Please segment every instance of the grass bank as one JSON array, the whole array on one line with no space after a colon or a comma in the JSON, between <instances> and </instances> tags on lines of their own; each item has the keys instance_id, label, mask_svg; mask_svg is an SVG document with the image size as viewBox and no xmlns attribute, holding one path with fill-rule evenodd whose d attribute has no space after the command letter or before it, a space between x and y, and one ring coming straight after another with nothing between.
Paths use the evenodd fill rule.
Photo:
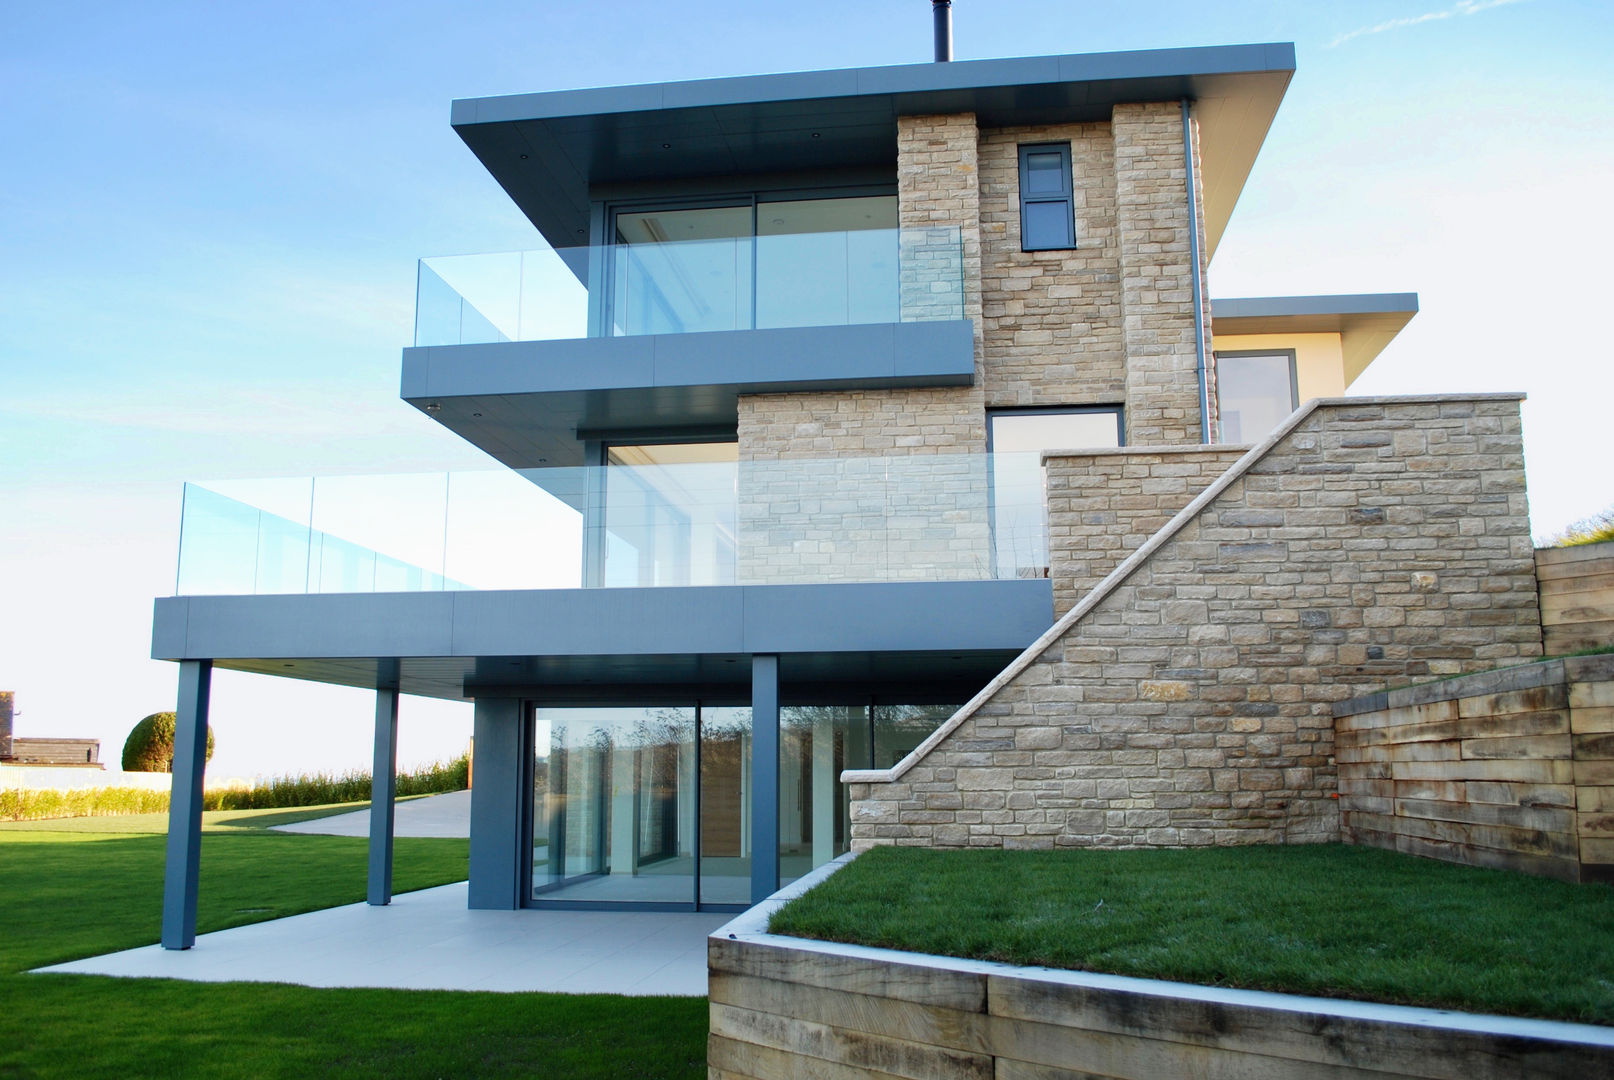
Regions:
<instances>
[{"instance_id":1,"label":"grass bank","mask_svg":"<svg viewBox=\"0 0 1614 1080\"><path fill-rule=\"evenodd\" d=\"M127 818L94 818L55 831L0 828L0 894L6 897L6 933L0 936L0 1079L158 1077L391 1077L426 1080L449 1076L694 1077L704 1076L705 999L318 989L268 984L212 984L23 973L30 968L155 942L158 932L164 839L155 833L93 830L130 824ZM198 925L205 932L364 899L366 846L364 839L269 832L271 823L360 808L351 805L303 810L209 813L203 840ZM395 842L395 886L401 892L464 879L468 841L399 837Z\"/></svg>"},{"instance_id":2,"label":"grass bank","mask_svg":"<svg viewBox=\"0 0 1614 1080\"><path fill-rule=\"evenodd\" d=\"M776 933L936 954L1217 985L1599 1023L1614 1024L1614 889L1601 885L1573 885L1513 873L1457 866L1374 849L1337 845L1160 851L942 852L909 848L876 848L774 915L769 927Z\"/></svg>"}]
</instances>

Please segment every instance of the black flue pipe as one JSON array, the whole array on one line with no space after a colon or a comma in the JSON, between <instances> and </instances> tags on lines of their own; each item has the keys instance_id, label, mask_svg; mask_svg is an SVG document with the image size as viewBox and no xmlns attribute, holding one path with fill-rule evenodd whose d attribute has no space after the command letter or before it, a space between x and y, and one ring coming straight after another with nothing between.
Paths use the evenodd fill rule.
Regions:
<instances>
[{"instance_id":1,"label":"black flue pipe","mask_svg":"<svg viewBox=\"0 0 1614 1080\"><path fill-rule=\"evenodd\" d=\"M933 6L934 40L935 62L949 62L953 60L953 46L951 0L932 0Z\"/></svg>"}]
</instances>

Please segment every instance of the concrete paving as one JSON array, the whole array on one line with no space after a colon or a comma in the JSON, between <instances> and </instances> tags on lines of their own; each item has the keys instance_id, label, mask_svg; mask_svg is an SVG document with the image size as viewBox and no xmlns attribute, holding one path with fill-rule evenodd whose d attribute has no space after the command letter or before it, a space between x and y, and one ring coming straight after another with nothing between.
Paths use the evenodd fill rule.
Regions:
<instances>
[{"instance_id":1,"label":"concrete paving","mask_svg":"<svg viewBox=\"0 0 1614 1080\"><path fill-rule=\"evenodd\" d=\"M192 980L276 982L319 987L367 987L450 990L700 996L706 994L706 938L732 914L537 910L491 911L467 910L465 883L398 895L388 908L357 904L201 935L192 950L168 952L155 945L38 969L47 972Z\"/></svg>"},{"instance_id":2,"label":"concrete paving","mask_svg":"<svg viewBox=\"0 0 1614 1080\"><path fill-rule=\"evenodd\" d=\"M469 837L470 792L466 790L399 802L395 804L394 835L400 837ZM367 809L312 820L270 827L277 832L364 837L369 836L369 813Z\"/></svg>"}]
</instances>

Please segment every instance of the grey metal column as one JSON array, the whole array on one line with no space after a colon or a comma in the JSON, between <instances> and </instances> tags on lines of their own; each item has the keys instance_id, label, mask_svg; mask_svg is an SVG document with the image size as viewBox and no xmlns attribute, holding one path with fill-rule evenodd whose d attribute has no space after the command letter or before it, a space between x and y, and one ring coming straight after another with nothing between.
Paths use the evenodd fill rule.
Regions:
<instances>
[{"instance_id":1,"label":"grey metal column","mask_svg":"<svg viewBox=\"0 0 1614 1080\"><path fill-rule=\"evenodd\" d=\"M752 903L759 902L779 889L779 700L778 657L774 655L753 655L752 723Z\"/></svg>"},{"instance_id":2,"label":"grey metal column","mask_svg":"<svg viewBox=\"0 0 1614 1080\"><path fill-rule=\"evenodd\" d=\"M520 907L525 890L520 878L525 861L520 855L524 809L522 801L521 702L517 699L477 699L474 706L475 769L471 800L468 907L474 909L512 909Z\"/></svg>"},{"instance_id":3,"label":"grey metal column","mask_svg":"<svg viewBox=\"0 0 1614 1080\"><path fill-rule=\"evenodd\" d=\"M168 835L167 839L161 943L165 949L178 950L191 948L195 942L203 789L206 755L211 669L211 660L188 660L180 662Z\"/></svg>"},{"instance_id":4,"label":"grey metal column","mask_svg":"<svg viewBox=\"0 0 1614 1080\"><path fill-rule=\"evenodd\" d=\"M367 901L370 905L383 906L390 904L392 887L396 781L396 744L399 694L397 688L377 688L376 698L370 821Z\"/></svg>"}]
</instances>

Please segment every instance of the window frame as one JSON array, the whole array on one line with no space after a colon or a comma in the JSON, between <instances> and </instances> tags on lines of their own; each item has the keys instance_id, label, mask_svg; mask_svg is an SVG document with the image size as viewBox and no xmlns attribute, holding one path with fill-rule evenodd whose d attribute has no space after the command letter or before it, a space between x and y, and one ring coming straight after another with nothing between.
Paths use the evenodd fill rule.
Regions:
<instances>
[{"instance_id":1,"label":"window frame","mask_svg":"<svg viewBox=\"0 0 1614 1080\"><path fill-rule=\"evenodd\" d=\"M1288 362L1291 413L1298 408L1300 403L1298 381L1297 348L1268 348L1261 349L1213 350L1212 355L1216 366L1217 410L1217 436L1219 442L1224 440L1222 399L1221 401L1222 385L1220 377L1220 365L1223 358L1234 359L1283 356L1287 358ZM1240 442L1250 442L1246 438Z\"/></svg>"},{"instance_id":2,"label":"window frame","mask_svg":"<svg viewBox=\"0 0 1614 1080\"><path fill-rule=\"evenodd\" d=\"M1074 181L1071 143L1066 142L1018 144L1018 177L1021 250L1025 252L1055 250L1074 250L1078 248L1074 216ZM1062 219L1067 229L1062 243L1033 243L1027 231L1027 206L1044 204L1063 205L1064 211ZM1029 156L1044 153L1057 153L1061 160L1060 168L1062 187L1059 193L1030 193L1027 189Z\"/></svg>"}]
</instances>

